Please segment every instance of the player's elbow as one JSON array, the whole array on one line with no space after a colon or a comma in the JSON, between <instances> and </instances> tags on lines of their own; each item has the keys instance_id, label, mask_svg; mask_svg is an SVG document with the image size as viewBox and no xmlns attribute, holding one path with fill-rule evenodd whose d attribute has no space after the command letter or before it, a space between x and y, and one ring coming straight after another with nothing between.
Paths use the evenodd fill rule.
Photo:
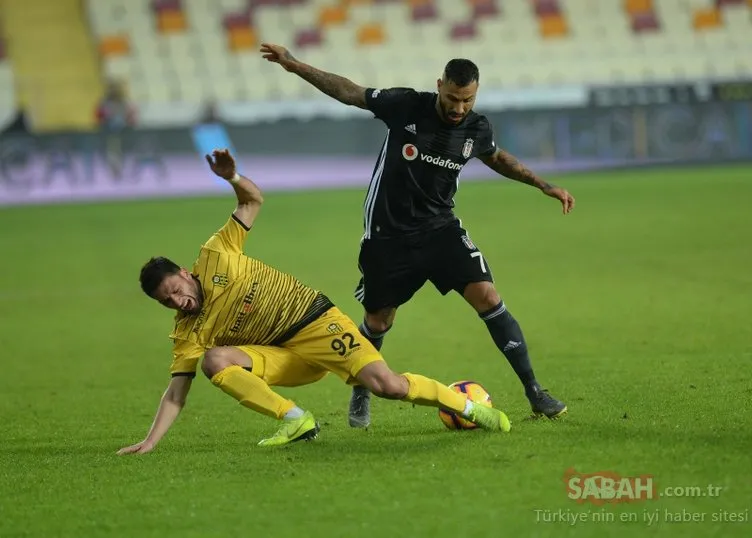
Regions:
<instances>
[{"instance_id":1,"label":"player's elbow","mask_svg":"<svg viewBox=\"0 0 752 538\"><path fill-rule=\"evenodd\" d=\"M260 194L253 193L245 197L239 198L237 206L239 210L243 210L256 213L263 203L265 198Z\"/></svg>"},{"instance_id":2,"label":"player's elbow","mask_svg":"<svg viewBox=\"0 0 752 538\"><path fill-rule=\"evenodd\" d=\"M487 166L492 168L498 164L499 160L499 152L497 151L491 154L479 157L480 160Z\"/></svg>"},{"instance_id":3,"label":"player's elbow","mask_svg":"<svg viewBox=\"0 0 752 538\"><path fill-rule=\"evenodd\" d=\"M173 381L162 396L164 400L181 408L185 406L192 379L189 377L181 377L173 378Z\"/></svg>"},{"instance_id":4,"label":"player's elbow","mask_svg":"<svg viewBox=\"0 0 752 538\"><path fill-rule=\"evenodd\" d=\"M260 206L263 204L264 200L263 193L257 186L253 188L248 190L245 196L240 199L240 203L244 203L249 205Z\"/></svg>"}]
</instances>

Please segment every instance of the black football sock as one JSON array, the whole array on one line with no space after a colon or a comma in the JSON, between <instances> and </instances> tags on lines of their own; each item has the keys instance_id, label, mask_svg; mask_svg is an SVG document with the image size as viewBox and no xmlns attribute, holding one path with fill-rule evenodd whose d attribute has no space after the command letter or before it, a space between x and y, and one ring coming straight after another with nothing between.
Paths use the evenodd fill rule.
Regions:
<instances>
[{"instance_id":1,"label":"black football sock","mask_svg":"<svg viewBox=\"0 0 752 538\"><path fill-rule=\"evenodd\" d=\"M484 321L496 345L505 356L522 383L528 396L534 393L539 386L536 380L528 353L527 346L519 324L507 310L503 301L495 307L479 315Z\"/></svg>"},{"instance_id":2,"label":"black football sock","mask_svg":"<svg viewBox=\"0 0 752 538\"><path fill-rule=\"evenodd\" d=\"M373 344L376 349L380 351L383 343L384 336L388 332L389 328L385 331L379 333L369 328L365 320L359 326L360 333Z\"/></svg>"}]
</instances>

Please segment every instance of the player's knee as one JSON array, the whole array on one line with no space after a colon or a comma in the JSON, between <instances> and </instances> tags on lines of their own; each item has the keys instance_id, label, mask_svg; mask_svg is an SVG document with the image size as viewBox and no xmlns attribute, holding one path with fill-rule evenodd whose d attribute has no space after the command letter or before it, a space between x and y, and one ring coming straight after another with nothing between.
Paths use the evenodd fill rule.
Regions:
<instances>
[{"instance_id":1,"label":"player's knee","mask_svg":"<svg viewBox=\"0 0 752 538\"><path fill-rule=\"evenodd\" d=\"M396 309L386 309L373 313L365 313L365 320L369 330L375 333L385 333L390 329L393 323L396 312Z\"/></svg>"},{"instance_id":2,"label":"player's knee","mask_svg":"<svg viewBox=\"0 0 752 538\"><path fill-rule=\"evenodd\" d=\"M371 333L380 334L387 332L391 327L391 325L384 321L376 319L377 320L371 320L367 319L366 322L368 329Z\"/></svg>"},{"instance_id":3,"label":"player's knee","mask_svg":"<svg viewBox=\"0 0 752 538\"><path fill-rule=\"evenodd\" d=\"M484 306L487 310L495 307L501 302L501 298L496 290L493 285L489 284L486 288L483 295L485 304Z\"/></svg>"},{"instance_id":4,"label":"player's knee","mask_svg":"<svg viewBox=\"0 0 752 538\"><path fill-rule=\"evenodd\" d=\"M465 290L464 296L469 303L479 312L485 312L497 306L502 301L493 284L489 282L476 282L468 285Z\"/></svg>"},{"instance_id":5,"label":"player's knee","mask_svg":"<svg viewBox=\"0 0 752 538\"><path fill-rule=\"evenodd\" d=\"M224 369L234 364L232 349L227 347L215 347L206 351L201 367L203 373L210 379L215 375Z\"/></svg>"}]
</instances>

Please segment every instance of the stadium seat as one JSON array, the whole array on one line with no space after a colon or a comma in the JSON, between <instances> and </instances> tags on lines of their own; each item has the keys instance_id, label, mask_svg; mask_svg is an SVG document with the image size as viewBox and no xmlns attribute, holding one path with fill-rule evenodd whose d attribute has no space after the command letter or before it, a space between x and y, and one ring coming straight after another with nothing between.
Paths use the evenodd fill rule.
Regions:
<instances>
[{"instance_id":1,"label":"stadium seat","mask_svg":"<svg viewBox=\"0 0 752 538\"><path fill-rule=\"evenodd\" d=\"M130 54L130 42L128 36L120 34L121 35L111 35L102 37L99 44L99 52L102 57L110 58L114 56L124 56Z\"/></svg>"},{"instance_id":2,"label":"stadium seat","mask_svg":"<svg viewBox=\"0 0 752 538\"><path fill-rule=\"evenodd\" d=\"M347 10L344 6L338 5L334 5L330 6L324 6L319 10L318 21L319 25L326 27L334 25L340 25L347 21Z\"/></svg>"},{"instance_id":3,"label":"stadium seat","mask_svg":"<svg viewBox=\"0 0 752 538\"><path fill-rule=\"evenodd\" d=\"M182 32L187 29L187 20L185 15L181 9L165 9L156 12L158 29L161 34L167 34L171 33Z\"/></svg>"},{"instance_id":4,"label":"stadium seat","mask_svg":"<svg viewBox=\"0 0 752 538\"><path fill-rule=\"evenodd\" d=\"M639 15L645 13L652 12L654 9L653 0L625 0L625 9L628 14L632 16Z\"/></svg>"},{"instance_id":5,"label":"stadium seat","mask_svg":"<svg viewBox=\"0 0 752 538\"><path fill-rule=\"evenodd\" d=\"M249 26L236 26L227 30L228 36L228 45L231 52L237 52L243 50L250 50L255 49L256 43L256 37L253 29Z\"/></svg>"},{"instance_id":6,"label":"stadium seat","mask_svg":"<svg viewBox=\"0 0 752 538\"><path fill-rule=\"evenodd\" d=\"M472 6L472 17L474 20L491 17L498 17L500 13L498 5L495 0L474 0L468 3Z\"/></svg>"},{"instance_id":7,"label":"stadium seat","mask_svg":"<svg viewBox=\"0 0 752 538\"><path fill-rule=\"evenodd\" d=\"M359 45L382 45L386 39L386 33L382 25L378 23L365 23L357 29L357 41Z\"/></svg>"},{"instance_id":8,"label":"stadium seat","mask_svg":"<svg viewBox=\"0 0 752 538\"><path fill-rule=\"evenodd\" d=\"M540 36L545 39L560 38L569 34L566 18L558 12L549 12L539 14L539 28Z\"/></svg>"},{"instance_id":9,"label":"stadium seat","mask_svg":"<svg viewBox=\"0 0 752 538\"><path fill-rule=\"evenodd\" d=\"M710 8L705 9L700 9L694 12L693 23L695 30L706 30L718 27L722 25L722 20L718 9Z\"/></svg>"}]
</instances>

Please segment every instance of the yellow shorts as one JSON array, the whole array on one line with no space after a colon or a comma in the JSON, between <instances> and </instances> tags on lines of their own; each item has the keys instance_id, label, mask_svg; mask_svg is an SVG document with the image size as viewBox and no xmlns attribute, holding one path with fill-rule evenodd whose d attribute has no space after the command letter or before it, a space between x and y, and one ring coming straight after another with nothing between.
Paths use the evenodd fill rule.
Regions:
<instances>
[{"instance_id":1,"label":"yellow shorts","mask_svg":"<svg viewBox=\"0 0 752 538\"><path fill-rule=\"evenodd\" d=\"M305 327L280 347L270 346L238 346L238 348L249 356L253 363L252 372L264 380L271 386L286 386L291 387L309 384L320 380L329 372L336 374L348 384L353 384L356 376L364 366L370 363L383 360L382 356L366 338L361 335L358 328L353 321L336 307L332 307L321 316Z\"/></svg>"},{"instance_id":2,"label":"yellow shorts","mask_svg":"<svg viewBox=\"0 0 752 538\"><path fill-rule=\"evenodd\" d=\"M381 354L366 338L362 336L354 322L336 307L332 307L318 318L298 332L295 336L281 346L299 355L309 365L320 367L337 375L345 381L351 384L355 381L355 377L363 367L370 363L384 360Z\"/></svg>"},{"instance_id":3,"label":"yellow shorts","mask_svg":"<svg viewBox=\"0 0 752 538\"><path fill-rule=\"evenodd\" d=\"M279 347L257 345L235 346L251 358L252 364L252 373L264 380L270 386L297 387L313 383L320 380L328 374L328 370L316 365L312 365L302 360L302 358L292 351Z\"/></svg>"}]
</instances>

